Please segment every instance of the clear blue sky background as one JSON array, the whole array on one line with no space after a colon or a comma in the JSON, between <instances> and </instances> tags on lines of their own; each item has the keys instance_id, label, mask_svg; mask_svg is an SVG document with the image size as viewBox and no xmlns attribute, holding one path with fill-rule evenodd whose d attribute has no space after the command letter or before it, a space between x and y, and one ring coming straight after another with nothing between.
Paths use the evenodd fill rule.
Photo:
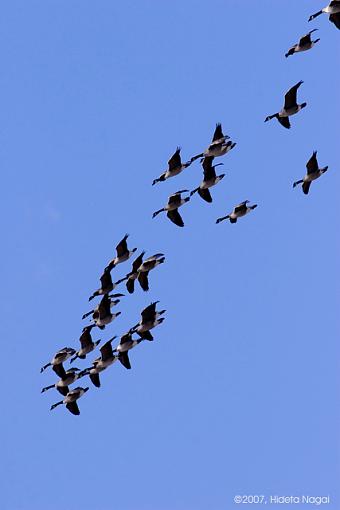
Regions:
<instances>
[{"instance_id":1,"label":"clear blue sky background","mask_svg":"<svg viewBox=\"0 0 340 510\"><path fill-rule=\"evenodd\" d=\"M339 297L338 293L339 259L339 61L340 33L324 15L308 25L308 16L326 4L320 0L248 0L96 1L84 0L13 0L2 3L0 25L1 79L2 255L2 282L1 505L2 510L112 510L231 510L234 494L331 495L327 510L339 509ZM77 346L88 296L98 285L98 277L126 231L133 247L166 254L166 263L151 274L151 290L147 295L139 289L121 303L122 316L103 332L95 332L95 339L123 333L138 320L140 310L156 298L167 311L165 323L155 331L155 342L142 344L131 353L131 372L117 364L102 375L102 389L92 388L80 402L81 417L74 417L61 407L50 413L49 406L61 398L54 390L42 395L40 389L56 380L52 371L39 374L40 367L63 345ZM225 180L212 191L214 201L211 206L196 196L182 210L186 228L179 229L162 216L151 219L152 212L163 205L171 191L198 186L202 173L198 161L180 176L152 188L151 181L161 173L177 145L181 145L184 160L206 148L218 120L238 145L224 160ZM299 98L309 106L292 119L292 130L285 130L275 121L264 124L265 116L281 108L285 91L302 78ZM329 164L329 172L312 186L308 198L291 183L304 175L306 162L315 148L321 165ZM215 225L215 219L246 198L260 206L236 225ZM304 34L316 26L321 41L312 51L285 59L284 52ZM131 268L129 262L114 271L118 278Z\"/></svg>"}]
</instances>

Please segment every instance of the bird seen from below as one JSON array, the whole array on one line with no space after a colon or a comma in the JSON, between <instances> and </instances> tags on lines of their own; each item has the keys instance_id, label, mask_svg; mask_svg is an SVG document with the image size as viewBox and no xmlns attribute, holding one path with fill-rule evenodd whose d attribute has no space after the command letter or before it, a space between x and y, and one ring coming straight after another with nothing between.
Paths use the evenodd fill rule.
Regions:
<instances>
[{"instance_id":1,"label":"bird seen from below","mask_svg":"<svg viewBox=\"0 0 340 510\"><path fill-rule=\"evenodd\" d=\"M177 147L176 151L168 161L168 169L158 178L153 180L152 186L159 182L162 182L171 177L176 176L182 172L183 170L191 165L193 161L192 160L182 163L180 154L181 148Z\"/></svg>"},{"instance_id":2,"label":"bird seen from below","mask_svg":"<svg viewBox=\"0 0 340 510\"><path fill-rule=\"evenodd\" d=\"M225 174L217 176L214 168L224 163L219 163L215 165L212 165L214 158L213 156L206 156L203 160L202 164L204 173L203 181L201 182L200 186L191 191L190 196L197 192L203 200L209 203L213 202L212 201L212 197L208 189L214 186L224 178Z\"/></svg>"},{"instance_id":3,"label":"bird seen from below","mask_svg":"<svg viewBox=\"0 0 340 510\"><path fill-rule=\"evenodd\" d=\"M296 53L303 52L308 50L312 48L316 43L320 41L319 37L313 41L311 39L311 34L319 29L313 29L307 34L300 38L299 42L291 47L285 55L286 58Z\"/></svg>"},{"instance_id":4,"label":"bird seen from below","mask_svg":"<svg viewBox=\"0 0 340 510\"><path fill-rule=\"evenodd\" d=\"M257 204L252 205L248 207L249 200L247 200L242 202L236 206L235 207L231 213L226 216L218 218L216 221L216 225L217 224L225 220L229 219L230 223L236 223L238 219L239 218L246 215L257 207Z\"/></svg>"},{"instance_id":5,"label":"bird seen from below","mask_svg":"<svg viewBox=\"0 0 340 510\"><path fill-rule=\"evenodd\" d=\"M167 213L167 217L175 224L180 227L184 227L184 223L182 218L177 209L186 203L190 200L190 197L181 198L181 193L189 192L189 190L181 190L169 196L168 202L165 207L153 213L153 219L159 214L164 211Z\"/></svg>"},{"instance_id":6,"label":"bird seen from below","mask_svg":"<svg viewBox=\"0 0 340 510\"><path fill-rule=\"evenodd\" d=\"M317 151L314 151L311 157L306 165L307 171L303 179L297 181L293 183L294 189L297 185L302 184L303 193L307 195L309 192L311 182L317 179L328 170L328 166L321 168L319 167L317 159Z\"/></svg>"},{"instance_id":7,"label":"bird seen from below","mask_svg":"<svg viewBox=\"0 0 340 510\"><path fill-rule=\"evenodd\" d=\"M308 20L309 22L313 20L320 15L324 13L329 14L329 19L339 30L340 28L340 0L333 0L329 3L330 4L314 14L311 15Z\"/></svg>"},{"instance_id":8,"label":"bird seen from below","mask_svg":"<svg viewBox=\"0 0 340 510\"><path fill-rule=\"evenodd\" d=\"M133 254L137 249L138 248L134 248L130 251L127 246L127 240L129 236L127 233L121 241L120 241L116 247L117 256L111 260L105 269L109 270L110 271L114 268L119 264L128 260Z\"/></svg>"},{"instance_id":9,"label":"bird seen from below","mask_svg":"<svg viewBox=\"0 0 340 510\"><path fill-rule=\"evenodd\" d=\"M297 91L303 82L304 81L300 81L289 90L285 95L285 100L284 105L280 112L270 115L266 117L265 122L266 122L274 118L278 118L277 119L281 125L288 129L292 126L290 125L289 116L293 115L297 113L308 104L305 102L301 104L297 104Z\"/></svg>"},{"instance_id":10,"label":"bird seen from below","mask_svg":"<svg viewBox=\"0 0 340 510\"><path fill-rule=\"evenodd\" d=\"M64 404L69 411L73 414L75 415L79 415L80 413L79 406L78 408L77 400L81 397L87 392L89 388L87 387L85 388L79 387L76 388L68 392L63 400L56 403L51 406L50 410L54 409L58 406Z\"/></svg>"}]
</instances>

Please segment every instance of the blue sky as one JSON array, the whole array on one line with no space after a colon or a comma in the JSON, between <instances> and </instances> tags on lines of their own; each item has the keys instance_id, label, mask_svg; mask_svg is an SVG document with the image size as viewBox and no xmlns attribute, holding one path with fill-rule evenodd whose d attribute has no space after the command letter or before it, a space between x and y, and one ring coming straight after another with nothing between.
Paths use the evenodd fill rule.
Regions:
<instances>
[{"instance_id":1,"label":"blue sky","mask_svg":"<svg viewBox=\"0 0 340 510\"><path fill-rule=\"evenodd\" d=\"M307 17L325 5L319 0L254 1L218 0L155 1L13 0L4 4L0 21L1 87L2 230L6 238L2 251L2 417L0 431L3 439L1 508L5 510L108 509L133 510L222 510L232 508L235 494L331 496L327 510L339 509L339 296L338 292L339 228L339 32L324 15L308 24ZM52 390L42 395L39 389L55 380L53 372L38 373L58 347L77 346L90 293L97 288L99 275L114 253L114 247L127 231L132 247L166 254L166 263L150 274L151 291L146 294L139 290L121 300L121 316L95 339L119 335L136 323L141 309L155 299L167 310L166 321L155 332L155 342L142 344L131 352L131 372L116 364L103 374L100 391L93 387L80 402L81 417L74 417L61 408L48 411L60 395ZM177 228L162 215L152 220L152 212L163 206L171 192L197 187L203 174L197 161L178 177L151 187L178 144L184 160L206 148L217 121L238 145L223 160L226 177L212 192L213 204L204 203L197 195L181 210L186 228ZM304 80L298 96L308 107L291 119L292 129L287 131L275 121L265 124L264 118L282 107L284 93L299 80ZM321 165L329 165L328 173L312 185L308 198L291 184L304 176L305 164L315 149ZM235 225L214 222L246 198L258 204L258 209ZM316 26L321 40L311 51L284 59L284 53L304 34ZM128 262L113 271L120 278L131 268Z\"/></svg>"}]
</instances>

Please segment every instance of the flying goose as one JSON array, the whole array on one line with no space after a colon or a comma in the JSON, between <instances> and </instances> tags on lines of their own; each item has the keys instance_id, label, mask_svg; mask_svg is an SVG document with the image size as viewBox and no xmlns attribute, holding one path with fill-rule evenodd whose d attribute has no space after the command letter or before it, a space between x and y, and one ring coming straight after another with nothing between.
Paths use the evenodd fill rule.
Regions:
<instances>
[{"instance_id":1,"label":"flying goose","mask_svg":"<svg viewBox=\"0 0 340 510\"><path fill-rule=\"evenodd\" d=\"M113 283L111 278L110 269L106 268L105 269L100 279L101 283L101 288L97 290L89 297L89 301L90 301L95 297L109 293L120 283L125 280L127 279L125 278L121 279Z\"/></svg>"},{"instance_id":2,"label":"flying goose","mask_svg":"<svg viewBox=\"0 0 340 510\"><path fill-rule=\"evenodd\" d=\"M310 186L312 181L315 180L328 170L328 166L319 169L317 158L317 151L314 151L311 157L306 165L307 171L306 175L302 179L297 181L293 183L293 187L295 187L299 184L302 184L302 187L304 194L308 194Z\"/></svg>"},{"instance_id":3,"label":"flying goose","mask_svg":"<svg viewBox=\"0 0 340 510\"><path fill-rule=\"evenodd\" d=\"M125 295L120 293L115 293L117 294L104 294L104 296L101 301L95 308L84 314L83 313L82 319L84 319L88 317L88 316L92 314L92 319L97 319L99 316L99 310L100 304L104 299L105 295L106 296L110 299L110 307L116 306L120 301L120 299L111 300L113 299L111 298L117 298L122 297Z\"/></svg>"},{"instance_id":4,"label":"flying goose","mask_svg":"<svg viewBox=\"0 0 340 510\"><path fill-rule=\"evenodd\" d=\"M142 263L143 262L143 258L145 254L145 251L142 251L140 255L135 259L132 265L132 269L131 272L126 275L125 280L127 280L126 285L127 290L131 295L134 291L135 285L135 281L138 277L138 269Z\"/></svg>"},{"instance_id":5,"label":"flying goose","mask_svg":"<svg viewBox=\"0 0 340 510\"><path fill-rule=\"evenodd\" d=\"M139 323L133 327L130 331L135 332L143 339L152 341L153 337L149 331L163 322L164 318L159 316L164 314L166 310L156 311L156 306L159 301L157 301L152 303L141 312L141 319Z\"/></svg>"},{"instance_id":6,"label":"flying goose","mask_svg":"<svg viewBox=\"0 0 340 510\"><path fill-rule=\"evenodd\" d=\"M120 241L116 247L117 255L115 258L110 261L106 268L110 271L119 264L129 259L137 249L138 248L133 248L132 250L128 250L127 244L127 240L129 236L127 233L121 241Z\"/></svg>"},{"instance_id":7,"label":"flying goose","mask_svg":"<svg viewBox=\"0 0 340 510\"><path fill-rule=\"evenodd\" d=\"M68 386L73 383L78 379L87 374L83 371L80 371L80 369L74 367L66 371L65 370L62 365L58 365L58 374L60 378L56 383L42 388L41 393L43 393L50 389L55 388L64 396L69 392Z\"/></svg>"},{"instance_id":8,"label":"flying goose","mask_svg":"<svg viewBox=\"0 0 340 510\"><path fill-rule=\"evenodd\" d=\"M249 200L245 200L247 201L242 202L236 206L235 207L233 211L228 215L217 219L216 222L217 224L227 219L229 219L231 224L232 223L236 223L238 218L244 216L252 210L256 208L258 204L256 204L249 206L246 205L249 203Z\"/></svg>"},{"instance_id":9,"label":"flying goose","mask_svg":"<svg viewBox=\"0 0 340 510\"><path fill-rule=\"evenodd\" d=\"M177 147L176 151L168 161L168 169L158 178L153 180L152 186L159 182L162 182L171 177L175 176L179 174L186 168L190 166L192 162L192 160L182 163L180 154L181 148Z\"/></svg>"},{"instance_id":10,"label":"flying goose","mask_svg":"<svg viewBox=\"0 0 340 510\"><path fill-rule=\"evenodd\" d=\"M197 192L201 197L204 201L211 203L212 199L209 189L215 185L221 180L222 180L225 175L226 174L222 174L218 176L216 175L215 168L216 166L223 165L223 163L219 163L215 165L212 165L212 161L214 160L214 156L206 156L203 160L202 164L204 172L204 177L199 187L191 191L190 196Z\"/></svg>"},{"instance_id":11,"label":"flying goose","mask_svg":"<svg viewBox=\"0 0 340 510\"><path fill-rule=\"evenodd\" d=\"M128 354L127 352L144 340L142 338L136 339L132 339L133 332L131 330L125 334L121 337L120 342L116 349L112 352L118 352L118 358L122 365L127 369L131 369L131 366Z\"/></svg>"},{"instance_id":12,"label":"flying goose","mask_svg":"<svg viewBox=\"0 0 340 510\"><path fill-rule=\"evenodd\" d=\"M329 14L329 19L339 30L340 28L340 0L333 0L326 7L314 14L309 17L308 21L311 21L323 13Z\"/></svg>"},{"instance_id":13,"label":"flying goose","mask_svg":"<svg viewBox=\"0 0 340 510\"><path fill-rule=\"evenodd\" d=\"M285 102L283 107L280 112L270 115L266 117L265 122L266 122L274 118L278 118L277 119L281 125L288 129L292 126L290 125L289 116L293 115L297 113L308 104L305 102L299 105L297 103L297 91L303 82L304 81L300 81L289 90L285 95Z\"/></svg>"},{"instance_id":14,"label":"flying goose","mask_svg":"<svg viewBox=\"0 0 340 510\"><path fill-rule=\"evenodd\" d=\"M138 281L141 287L144 291L148 291L149 289L148 275L150 271L159 265L165 262L164 254L159 253L149 257L139 266L138 271Z\"/></svg>"},{"instance_id":15,"label":"flying goose","mask_svg":"<svg viewBox=\"0 0 340 510\"><path fill-rule=\"evenodd\" d=\"M312 48L316 43L320 41L319 37L313 41L311 39L311 34L319 29L314 29L310 31L307 34L300 38L299 42L290 48L286 54L285 55L286 59L289 56L293 55L295 53L306 51Z\"/></svg>"},{"instance_id":16,"label":"flying goose","mask_svg":"<svg viewBox=\"0 0 340 510\"><path fill-rule=\"evenodd\" d=\"M65 348L60 349L54 356L51 361L42 367L40 371L41 373L47 368L50 366L54 367L64 362L69 358L75 354L76 350L68 347L63 347Z\"/></svg>"},{"instance_id":17,"label":"flying goose","mask_svg":"<svg viewBox=\"0 0 340 510\"><path fill-rule=\"evenodd\" d=\"M105 326L112 322L113 320L121 314L121 312L111 313L111 307L115 305L115 301L112 301L109 295L105 294L99 304L96 311L93 312L94 324L101 329L105 329Z\"/></svg>"},{"instance_id":18,"label":"flying goose","mask_svg":"<svg viewBox=\"0 0 340 510\"><path fill-rule=\"evenodd\" d=\"M99 374L106 369L115 362L118 360L118 356L113 353L112 346L112 341L118 337L116 335L109 340L100 348L101 356L93 361L93 366L84 370L89 376L92 382L96 387L100 387L100 381Z\"/></svg>"},{"instance_id":19,"label":"flying goose","mask_svg":"<svg viewBox=\"0 0 340 510\"><path fill-rule=\"evenodd\" d=\"M225 155L228 152L235 147L236 143L229 140L226 143L226 140L230 138L228 135L223 135L222 127L219 122L216 126L212 141L208 148L204 152L192 157L191 162L195 161L196 159L208 156L209 157L217 157Z\"/></svg>"},{"instance_id":20,"label":"flying goose","mask_svg":"<svg viewBox=\"0 0 340 510\"><path fill-rule=\"evenodd\" d=\"M177 209L190 200L191 197L181 198L181 193L187 192L190 190L180 190L173 194L169 197L167 205L161 209L153 213L153 218L163 211L167 211L167 217L175 224L180 227L184 226L183 220Z\"/></svg>"},{"instance_id":21,"label":"flying goose","mask_svg":"<svg viewBox=\"0 0 340 510\"><path fill-rule=\"evenodd\" d=\"M67 409L73 414L75 415L79 415L80 413L78 406L76 401L87 392L89 388L87 387L85 388L79 387L76 388L68 392L64 399L52 405L50 409L51 410L55 409L56 407L60 405L65 404Z\"/></svg>"},{"instance_id":22,"label":"flying goose","mask_svg":"<svg viewBox=\"0 0 340 510\"><path fill-rule=\"evenodd\" d=\"M71 363L78 358L83 359L85 359L87 354L88 354L94 350L99 344L101 340L100 339L94 342L93 342L91 334L91 329L96 326L94 325L96 324L90 324L92 325L85 326L82 331L82 333L79 339L81 346L81 347L78 351L72 359L71 357L70 363Z\"/></svg>"}]
</instances>

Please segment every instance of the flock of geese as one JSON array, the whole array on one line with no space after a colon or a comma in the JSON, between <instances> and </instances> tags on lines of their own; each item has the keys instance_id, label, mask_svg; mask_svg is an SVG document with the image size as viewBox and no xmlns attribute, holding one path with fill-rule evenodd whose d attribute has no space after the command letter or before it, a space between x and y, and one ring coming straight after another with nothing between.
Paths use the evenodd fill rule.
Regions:
<instances>
[{"instance_id":1,"label":"flock of geese","mask_svg":"<svg viewBox=\"0 0 340 510\"><path fill-rule=\"evenodd\" d=\"M92 366L81 370L74 367L65 369L63 364L68 360L72 363L77 359L83 360L100 345L101 339L93 341L91 332L96 327L102 330L122 313L112 311L124 294L111 292L122 282L126 282L126 287L129 294L134 293L136 280L144 292L149 289L148 273L166 260L164 254L158 253L143 260L145 253L144 251L134 260L131 271L124 277L113 283L111 272L118 265L130 259L137 249L129 250L127 244L128 234L116 246L116 255L105 268L100 278L101 285L89 298L89 302L96 297L103 296L97 306L83 315L83 319L92 316L92 323L84 327L79 339L80 347L78 351L70 347L65 347L56 352L51 361L41 368L41 373L50 366L59 378L57 382L43 388L42 392L54 388L65 397L51 406L51 410L60 405L64 404L71 414L80 415L77 400L88 391L88 387L78 387L70 390L69 386L82 377L89 376L94 386L101 387L100 374L118 360L127 369L131 368L128 352L144 340L152 341L153 337L150 331L164 321L165 310L156 311L157 300L142 310L139 322L130 328L128 332L122 335L116 347L112 348L112 343L118 336L112 336L100 349L100 356L92 361ZM209 190L223 179L225 174L217 175L215 168L223 163L213 164L215 158L225 155L237 145L228 136L223 134L222 125L217 123L211 143L204 151L183 163L181 159L181 148L177 147L175 152L168 161L168 168L157 178L153 180L152 185L165 181L170 178L177 176L199 158L203 169L203 181L193 190L181 190L171 194L165 206L153 213L153 218L163 212L176 226L183 227L184 223L178 209L189 201L196 192L204 201L211 203L213 199ZM284 104L281 110L266 117L265 122L275 118L286 129L291 129L290 118L307 106L307 102L297 103L297 92L304 81L300 81L285 93ZM316 150L315 150L306 165L307 171L303 178L294 182L293 187L302 184L303 194L308 194L311 183L327 171L328 167L319 167ZM256 208L257 204L249 205L249 200L245 200L234 207L232 211L216 220L217 224L228 219L232 224ZM334 0L321 10L310 16L309 22L324 13L328 14L331 22L340 30L340 0ZM311 35L318 29L313 29L300 38L299 42L291 47L285 55L286 57L311 49L320 39L312 40ZM190 193L183 198L182 193Z\"/></svg>"},{"instance_id":2,"label":"flock of geese","mask_svg":"<svg viewBox=\"0 0 340 510\"><path fill-rule=\"evenodd\" d=\"M93 341L91 331L96 327L102 330L120 315L119 311L113 313L112 308L119 304L120 298L125 294L117 293L111 294L115 287L125 281L128 294L134 294L136 280L144 291L149 290L149 272L166 261L163 253L158 253L143 260L145 253L144 251L134 260L131 271L124 277L113 283L111 272L116 266L128 260L137 249L129 250L127 244L128 235L126 234L116 247L116 257L109 262L100 278L101 286L89 297L89 301L99 296L103 296L95 308L83 314L82 319L92 316L92 323L84 327L79 339L80 347L78 351L70 347L65 347L56 352L51 361L41 368L41 373L50 366L59 378L57 382L43 388L42 393L54 388L63 395L64 399L52 405L51 410L63 403L72 414L79 415L80 413L77 401L89 388L77 387L70 391L69 386L84 376L88 376L93 384L97 388L101 387L100 374L118 360L127 369L131 369L128 352L144 340L153 341L151 330L163 322L165 310L156 311L157 301L152 303L142 310L139 322L130 328L128 332L122 335L116 347L112 348L112 342L118 337L113 335L100 349L100 356L92 361L92 366L81 370L75 367L65 369L63 364L69 359L71 364L77 359L84 360L99 344L101 339ZM133 338L133 334L138 336Z\"/></svg>"}]
</instances>

